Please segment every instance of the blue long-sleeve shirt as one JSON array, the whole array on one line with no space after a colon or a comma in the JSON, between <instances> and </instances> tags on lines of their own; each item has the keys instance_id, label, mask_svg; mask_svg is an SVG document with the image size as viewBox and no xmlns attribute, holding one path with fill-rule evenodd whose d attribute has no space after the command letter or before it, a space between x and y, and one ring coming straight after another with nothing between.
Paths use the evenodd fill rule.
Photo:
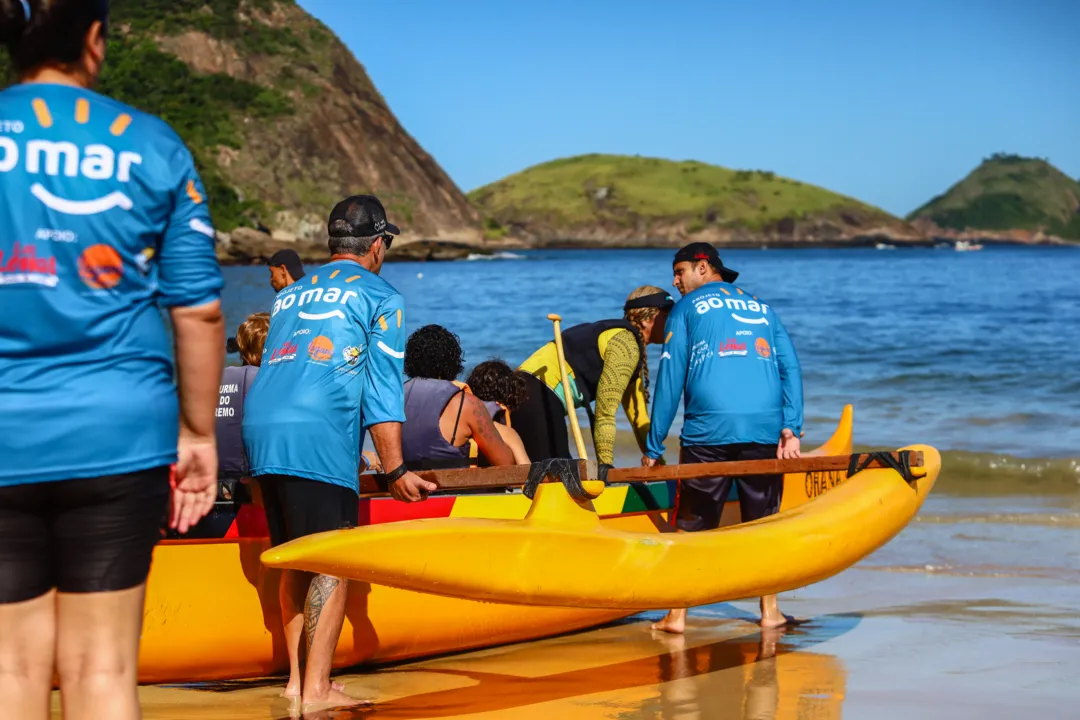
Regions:
<instances>
[{"instance_id":1,"label":"blue long-sleeve shirt","mask_svg":"<svg viewBox=\"0 0 1080 720\"><path fill-rule=\"evenodd\" d=\"M664 442L678 409L680 397L685 395L684 418L681 440L683 446L724 445L738 443L777 443L783 428L800 435L803 422L803 400L801 370L793 344L774 309L735 285L714 281L684 296L673 308L667 320L665 342L655 383L651 428L647 443L647 456L660 459L664 452Z\"/></svg>"},{"instance_id":2,"label":"blue long-sleeve shirt","mask_svg":"<svg viewBox=\"0 0 1080 720\"><path fill-rule=\"evenodd\" d=\"M403 367L405 334L402 297L389 283L350 260L339 260L323 266L306 278L283 289L275 299L261 367L246 399L242 435L253 475L284 474L326 482L357 491L364 431L371 425L387 422L404 422Z\"/></svg>"},{"instance_id":3,"label":"blue long-sleeve shirt","mask_svg":"<svg viewBox=\"0 0 1080 720\"><path fill-rule=\"evenodd\" d=\"M44 83L16 84L0 93L0 308L0 486L116 475L167 465L176 461L179 414L171 344L161 309L204 305L218 300L223 282L214 247L215 236L203 186L185 144L163 121L87 89Z\"/></svg>"}]
</instances>

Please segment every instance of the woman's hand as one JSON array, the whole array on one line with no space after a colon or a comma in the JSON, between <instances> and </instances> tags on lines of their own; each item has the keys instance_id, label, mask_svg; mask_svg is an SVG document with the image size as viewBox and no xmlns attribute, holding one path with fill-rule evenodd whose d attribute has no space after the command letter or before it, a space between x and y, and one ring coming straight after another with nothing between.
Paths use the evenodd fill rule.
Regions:
<instances>
[{"instance_id":1,"label":"woman's hand","mask_svg":"<svg viewBox=\"0 0 1080 720\"><path fill-rule=\"evenodd\" d=\"M194 438L182 435L178 442L178 462L174 473L168 526L183 535L211 511L217 496L217 478L218 464L215 438Z\"/></svg>"}]
</instances>

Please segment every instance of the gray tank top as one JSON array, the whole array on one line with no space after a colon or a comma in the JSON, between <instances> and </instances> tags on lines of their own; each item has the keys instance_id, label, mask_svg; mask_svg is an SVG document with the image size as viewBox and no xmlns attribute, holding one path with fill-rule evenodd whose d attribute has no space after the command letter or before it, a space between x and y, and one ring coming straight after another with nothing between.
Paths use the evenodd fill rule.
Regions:
<instances>
[{"instance_id":1,"label":"gray tank top","mask_svg":"<svg viewBox=\"0 0 1080 720\"><path fill-rule=\"evenodd\" d=\"M218 407L216 413L215 431L219 463L218 478L238 479L248 475L249 467L243 444L241 428L243 420L244 400L247 392L255 378L259 368L255 366L229 366L224 369L219 394Z\"/></svg>"},{"instance_id":2,"label":"gray tank top","mask_svg":"<svg viewBox=\"0 0 1080 720\"><path fill-rule=\"evenodd\" d=\"M469 467L468 444L460 448L452 446L443 436L440 427L441 415L451 401L457 403L453 409L459 413L464 398L459 396L465 391L448 381L414 377L404 384L406 420L402 428L402 448L405 465L411 470Z\"/></svg>"}]
</instances>

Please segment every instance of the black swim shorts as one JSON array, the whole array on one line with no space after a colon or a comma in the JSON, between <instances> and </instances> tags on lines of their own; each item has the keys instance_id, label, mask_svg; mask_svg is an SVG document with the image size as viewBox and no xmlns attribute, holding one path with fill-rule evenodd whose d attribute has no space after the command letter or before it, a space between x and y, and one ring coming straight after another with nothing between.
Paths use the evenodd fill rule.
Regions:
<instances>
[{"instance_id":1,"label":"black swim shorts","mask_svg":"<svg viewBox=\"0 0 1080 720\"><path fill-rule=\"evenodd\" d=\"M736 482L742 521L747 522L778 513L781 501L783 486L783 475L736 477L708 477L683 481L680 491L676 524L678 529L688 532L716 529L719 525L723 509L730 493L732 481ZM768 459L776 459L777 444L743 443L726 445L681 447L679 463L694 463Z\"/></svg>"},{"instance_id":2,"label":"black swim shorts","mask_svg":"<svg viewBox=\"0 0 1080 720\"><path fill-rule=\"evenodd\" d=\"M272 547L298 538L317 533L353 527L358 524L359 502L357 493L347 488L329 483L287 475L262 475L257 478L260 484Z\"/></svg>"},{"instance_id":3,"label":"black swim shorts","mask_svg":"<svg viewBox=\"0 0 1080 720\"><path fill-rule=\"evenodd\" d=\"M170 468L167 466L123 475L20 485L0 488L0 604L20 602L39 597L54 588L65 593L89 593L125 590L142 584L148 576L153 549L162 536L170 495Z\"/></svg>"}]
</instances>

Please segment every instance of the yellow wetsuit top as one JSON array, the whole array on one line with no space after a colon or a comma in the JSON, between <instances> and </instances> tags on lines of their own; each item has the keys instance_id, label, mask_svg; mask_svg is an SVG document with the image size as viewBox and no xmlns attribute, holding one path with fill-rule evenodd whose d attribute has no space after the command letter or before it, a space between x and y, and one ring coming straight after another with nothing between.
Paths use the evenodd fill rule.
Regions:
<instances>
[{"instance_id":1,"label":"yellow wetsuit top","mask_svg":"<svg viewBox=\"0 0 1080 720\"><path fill-rule=\"evenodd\" d=\"M597 347L604 364L595 397L593 439L598 463L613 464L613 454L616 434L616 408L621 402L640 448L644 452L650 427L650 423L641 374L633 377L641 361L639 345L633 333L625 328L613 328L600 333ZM565 407L557 354L553 341L543 346L525 361L519 369L535 376L556 393ZM569 378L575 406L580 407L584 398L579 391L572 367L569 367Z\"/></svg>"}]
</instances>

